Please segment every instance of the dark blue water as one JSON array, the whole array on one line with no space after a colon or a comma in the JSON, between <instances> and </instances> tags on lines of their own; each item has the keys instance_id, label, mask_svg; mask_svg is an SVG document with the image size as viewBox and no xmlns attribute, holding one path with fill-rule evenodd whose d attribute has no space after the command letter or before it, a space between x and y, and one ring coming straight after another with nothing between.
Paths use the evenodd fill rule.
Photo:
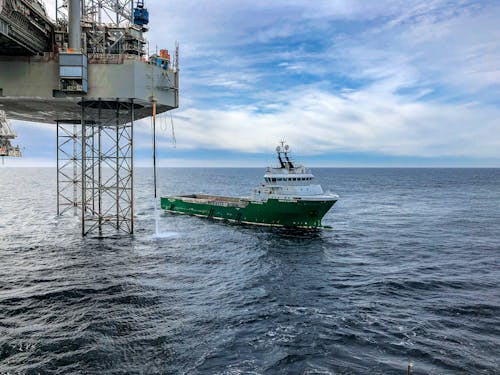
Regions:
<instances>
[{"instance_id":1,"label":"dark blue water","mask_svg":"<svg viewBox=\"0 0 500 375\"><path fill-rule=\"evenodd\" d=\"M500 374L500 169L318 169L314 171L325 189L336 192L342 197L323 221L334 230L317 232L296 232L227 224L179 215L161 215L160 230L174 235L155 239L151 178L149 170L136 171L136 233L134 237L110 238L80 237L78 217L55 218L55 170L0 169L0 373L186 374L405 374L409 359L414 363L414 374ZM263 169L163 169L159 171L161 193L194 192L245 194L260 180Z\"/></svg>"}]
</instances>

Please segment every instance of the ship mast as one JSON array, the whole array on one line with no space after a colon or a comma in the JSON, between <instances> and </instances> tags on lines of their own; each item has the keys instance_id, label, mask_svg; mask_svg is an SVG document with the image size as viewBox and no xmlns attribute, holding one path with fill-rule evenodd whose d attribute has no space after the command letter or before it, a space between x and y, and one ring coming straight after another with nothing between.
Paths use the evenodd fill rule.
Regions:
<instances>
[{"instance_id":1,"label":"ship mast","mask_svg":"<svg viewBox=\"0 0 500 375\"><path fill-rule=\"evenodd\" d=\"M278 152L278 157L280 164L281 169L282 168L291 169L295 168L288 154L289 152L289 147L285 142L283 139L281 142L281 146L278 145L276 148L277 154ZM287 162L283 161L282 156L281 156L282 152Z\"/></svg>"},{"instance_id":2,"label":"ship mast","mask_svg":"<svg viewBox=\"0 0 500 375\"><path fill-rule=\"evenodd\" d=\"M282 148L279 146L277 146L276 149L278 156L278 157L280 164L280 168L286 168L285 164L282 158L281 159ZM284 142L282 140L282 146Z\"/></svg>"},{"instance_id":3,"label":"ship mast","mask_svg":"<svg viewBox=\"0 0 500 375\"><path fill-rule=\"evenodd\" d=\"M287 161L288 167L288 169L293 169L294 167L291 160L290 159L288 154L289 152L289 147L290 146L286 145L284 147L285 152L284 150L285 157Z\"/></svg>"}]
</instances>

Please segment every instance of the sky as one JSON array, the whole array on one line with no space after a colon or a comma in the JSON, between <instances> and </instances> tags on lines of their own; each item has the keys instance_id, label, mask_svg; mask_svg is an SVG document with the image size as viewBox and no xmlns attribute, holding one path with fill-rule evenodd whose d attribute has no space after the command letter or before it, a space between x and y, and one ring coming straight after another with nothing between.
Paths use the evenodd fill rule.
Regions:
<instances>
[{"instance_id":1,"label":"sky","mask_svg":"<svg viewBox=\"0 0 500 375\"><path fill-rule=\"evenodd\" d=\"M172 136L170 113L159 119L158 156L163 166L263 166L274 162L274 149L282 138L290 145L295 159L309 166L353 167L500 167L500 1L389 0L285 0L192 0L174 1L144 0L150 14L150 31L147 35L151 47L173 49L176 41L180 44L180 107L171 112L175 133L175 148ZM25 156L22 161L9 160L10 165L55 165L55 126L12 121ZM135 136L136 166L151 165L150 119L136 123ZM46 1L50 13L52 2Z\"/></svg>"}]
</instances>

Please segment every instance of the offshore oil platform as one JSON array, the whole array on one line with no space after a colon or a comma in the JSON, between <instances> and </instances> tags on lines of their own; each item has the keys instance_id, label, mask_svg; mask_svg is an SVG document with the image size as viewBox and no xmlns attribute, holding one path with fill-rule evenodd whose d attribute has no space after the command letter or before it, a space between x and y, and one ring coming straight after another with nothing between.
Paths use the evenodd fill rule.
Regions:
<instances>
[{"instance_id":1,"label":"offshore oil platform","mask_svg":"<svg viewBox=\"0 0 500 375\"><path fill-rule=\"evenodd\" d=\"M57 211L59 215L72 211L81 215L81 229L83 235L108 228L131 234L134 230L134 206L133 133L134 121L177 108L179 104L179 50L177 44L172 58L167 50L160 50L159 54L148 55L145 34L148 30L149 14L142 0L56 0L55 20L50 19L42 2L38 0L0 0L0 108L5 114L0 126L0 147L5 144L6 156L21 156L19 149L13 148L10 142L16 135L7 122L7 118L19 120L55 124L57 140Z\"/></svg>"}]
</instances>

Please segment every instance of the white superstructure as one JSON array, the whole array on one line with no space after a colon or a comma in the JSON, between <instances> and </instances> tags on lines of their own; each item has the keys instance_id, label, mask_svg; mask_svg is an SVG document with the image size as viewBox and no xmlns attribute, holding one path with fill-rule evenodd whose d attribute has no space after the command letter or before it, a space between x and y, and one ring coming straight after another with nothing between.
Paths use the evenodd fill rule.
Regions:
<instances>
[{"instance_id":1,"label":"white superstructure","mask_svg":"<svg viewBox=\"0 0 500 375\"><path fill-rule=\"evenodd\" d=\"M259 187L253 189L252 196L254 200L260 201L269 199L292 200L336 200L339 198L337 194L329 193L325 193L320 184L315 182L315 178L311 171L302 165L295 164L290 157L290 147L282 141L280 146L277 146L276 150L279 163L278 167L267 167L264 176L264 183Z\"/></svg>"}]
</instances>

